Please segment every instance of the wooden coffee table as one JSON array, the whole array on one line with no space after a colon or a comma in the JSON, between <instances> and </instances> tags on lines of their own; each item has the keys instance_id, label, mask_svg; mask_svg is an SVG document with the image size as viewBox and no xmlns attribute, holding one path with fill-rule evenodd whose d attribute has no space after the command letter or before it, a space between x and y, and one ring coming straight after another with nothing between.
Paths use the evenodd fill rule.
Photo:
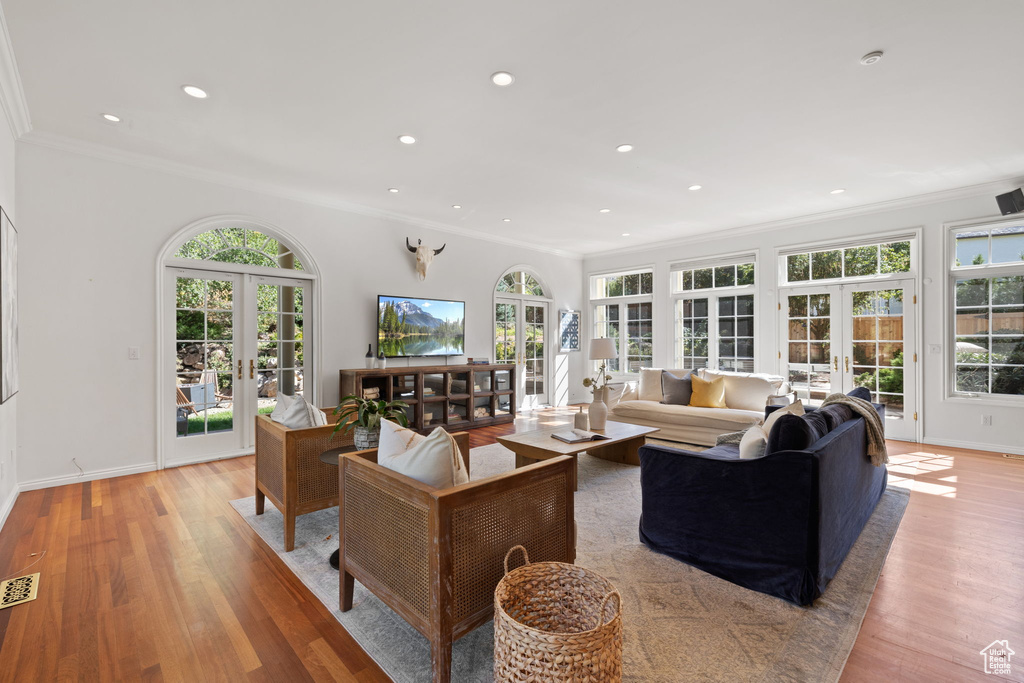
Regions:
<instances>
[{"instance_id":1,"label":"wooden coffee table","mask_svg":"<svg viewBox=\"0 0 1024 683\"><path fill-rule=\"evenodd\" d=\"M645 437L661 430L657 428L607 421L605 430L591 430L597 433L607 436L607 440L585 442L574 444L565 443L550 436L555 432L571 430L571 425L532 431L498 437L497 442L516 453L516 468L561 455L571 455L574 459L572 478L573 490L577 490L577 478L576 455L585 452L592 456L616 462L639 465L638 449L645 444Z\"/></svg>"}]
</instances>

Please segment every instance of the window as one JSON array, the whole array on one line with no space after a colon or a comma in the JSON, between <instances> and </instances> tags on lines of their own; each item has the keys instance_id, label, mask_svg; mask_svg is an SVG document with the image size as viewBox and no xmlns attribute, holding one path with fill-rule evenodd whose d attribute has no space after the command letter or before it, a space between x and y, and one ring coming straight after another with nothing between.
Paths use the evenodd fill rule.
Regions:
<instances>
[{"instance_id":1,"label":"window","mask_svg":"<svg viewBox=\"0 0 1024 683\"><path fill-rule=\"evenodd\" d=\"M238 227L224 227L201 233L184 243L175 254L175 258L216 261L220 262L299 270L304 270L299 260L287 246L274 238L248 228Z\"/></svg>"},{"instance_id":2,"label":"window","mask_svg":"<svg viewBox=\"0 0 1024 683\"><path fill-rule=\"evenodd\" d=\"M618 357L607 362L608 372L638 373L640 368L653 366L653 272L649 270L595 276L591 278L591 299L593 318L592 338L615 338ZM594 362L595 369L601 362Z\"/></svg>"},{"instance_id":3,"label":"window","mask_svg":"<svg viewBox=\"0 0 1024 683\"><path fill-rule=\"evenodd\" d=\"M497 285L496 290L499 294L506 293L534 296L545 296L543 288L537 279L529 273L522 271L514 271L504 275Z\"/></svg>"},{"instance_id":4,"label":"window","mask_svg":"<svg viewBox=\"0 0 1024 683\"><path fill-rule=\"evenodd\" d=\"M671 277L672 292L674 296L675 348L675 367L688 369L711 368L752 372L754 367L754 305L755 263L753 257L735 257L734 262L689 264L674 268Z\"/></svg>"},{"instance_id":5,"label":"window","mask_svg":"<svg viewBox=\"0 0 1024 683\"><path fill-rule=\"evenodd\" d=\"M995 226L953 231L954 255L952 264L954 357L953 380L954 393L985 394L999 396L1024 396L1024 226L1017 224L1004 224Z\"/></svg>"},{"instance_id":6,"label":"window","mask_svg":"<svg viewBox=\"0 0 1024 683\"><path fill-rule=\"evenodd\" d=\"M861 245L810 252L797 253L784 256L784 271L783 284L868 276L872 276L905 273L911 271L911 242L907 240L884 243Z\"/></svg>"}]
</instances>

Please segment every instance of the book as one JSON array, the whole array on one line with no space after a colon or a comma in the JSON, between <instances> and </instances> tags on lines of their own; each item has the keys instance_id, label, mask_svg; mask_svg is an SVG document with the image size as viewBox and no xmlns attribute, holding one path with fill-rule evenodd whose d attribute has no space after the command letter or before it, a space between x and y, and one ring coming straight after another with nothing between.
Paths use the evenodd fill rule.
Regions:
<instances>
[{"instance_id":1,"label":"book","mask_svg":"<svg viewBox=\"0 0 1024 683\"><path fill-rule=\"evenodd\" d=\"M570 430L553 433L552 437L561 441L572 444L590 441L606 440L610 437L580 429L572 429Z\"/></svg>"}]
</instances>

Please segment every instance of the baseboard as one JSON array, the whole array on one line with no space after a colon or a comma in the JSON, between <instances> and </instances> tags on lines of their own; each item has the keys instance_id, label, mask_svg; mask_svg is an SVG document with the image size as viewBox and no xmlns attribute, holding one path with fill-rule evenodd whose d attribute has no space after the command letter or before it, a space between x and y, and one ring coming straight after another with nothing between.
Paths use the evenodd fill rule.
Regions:
<instances>
[{"instance_id":1,"label":"baseboard","mask_svg":"<svg viewBox=\"0 0 1024 683\"><path fill-rule=\"evenodd\" d=\"M7 519L18 497L20 489L17 485L13 487L11 492L7 499L0 507L0 530L1 532Z\"/></svg>"},{"instance_id":2,"label":"baseboard","mask_svg":"<svg viewBox=\"0 0 1024 683\"><path fill-rule=\"evenodd\" d=\"M151 463L98 470L88 471L80 474L59 476L28 481L20 483L20 491L29 491L39 489L110 478L153 471L157 469L155 462Z\"/></svg>"},{"instance_id":3,"label":"baseboard","mask_svg":"<svg viewBox=\"0 0 1024 683\"><path fill-rule=\"evenodd\" d=\"M925 438L921 443L932 445L943 446L973 450L989 452L995 455L1006 453L1018 455L1024 455L1024 447L986 444L979 444L975 442L966 442L954 440L943 439Z\"/></svg>"},{"instance_id":4,"label":"baseboard","mask_svg":"<svg viewBox=\"0 0 1024 683\"><path fill-rule=\"evenodd\" d=\"M242 449L213 457L207 456L202 456L165 461L165 469L216 461L223 460L252 455L255 453L251 447L247 449Z\"/></svg>"}]
</instances>

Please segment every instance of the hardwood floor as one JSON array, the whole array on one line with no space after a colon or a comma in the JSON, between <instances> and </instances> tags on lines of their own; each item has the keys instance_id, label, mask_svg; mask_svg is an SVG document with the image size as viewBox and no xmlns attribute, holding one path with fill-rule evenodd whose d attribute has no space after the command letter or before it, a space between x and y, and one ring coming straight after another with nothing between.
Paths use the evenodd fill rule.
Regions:
<instances>
[{"instance_id":1,"label":"hardwood floor","mask_svg":"<svg viewBox=\"0 0 1024 683\"><path fill-rule=\"evenodd\" d=\"M40 593L36 601L0 611L0 681L106 680L189 681L384 681L389 680L314 597L230 507L229 500L252 495L252 456L131 476L22 493L0 536L0 578L41 571ZM919 681L992 679L982 674L980 650L992 641L1006 639L1019 653L1012 676L1024 681L1024 461L995 454L890 442L892 481L914 491L842 681L895 680ZM473 447L492 443L498 434L569 421L568 410L540 411L513 424L471 431Z\"/></svg>"}]
</instances>

